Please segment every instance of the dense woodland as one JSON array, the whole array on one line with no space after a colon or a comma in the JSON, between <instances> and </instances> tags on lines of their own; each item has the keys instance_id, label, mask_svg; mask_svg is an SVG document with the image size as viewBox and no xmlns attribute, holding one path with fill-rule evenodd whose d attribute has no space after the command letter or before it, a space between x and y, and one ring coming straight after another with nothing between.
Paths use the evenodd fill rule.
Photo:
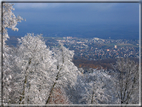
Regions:
<instances>
[{"instance_id":1,"label":"dense woodland","mask_svg":"<svg viewBox=\"0 0 142 107\"><path fill-rule=\"evenodd\" d=\"M69 49L65 48L61 42L57 47L51 48L46 46L45 42L42 37L42 35L36 34L27 33L24 37L19 38L17 47L8 47L5 41L9 38L8 33L8 28L18 32L18 28L16 27L17 23L22 22L23 18L19 16L15 16L13 12L13 5L3 3L3 27L3 44L3 64L2 68L3 73L2 84L3 94L2 98L3 100L3 104L139 104L139 68L137 63L129 59L125 59L121 58L116 61L116 63L112 63L110 67L114 69L105 70L101 68L100 69L94 68L87 69L79 68L72 62L74 54L74 51Z\"/></svg>"},{"instance_id":2,"label":"dense woodland","mask_svg":"<svg viewBox=\"0 0 142 107\"><path fill-rule=\"evenodd\" d=\"M115 65L117 60L120 58L110 58L99 60L93 61L94 60L90 60L92 61L88 60L82 58L78 58L78 59L73 58L73 62L76 66L80 68L81 67L85 69L93 68L96 69L101 69L102 68L106 70L110 70L113 69L112 63L114 65ZM130 58L128 59L132 60L138 64L139 63L139 59L137 58ZM127 59L126 57L125 59Z\"/></svg>"}]
</instances>

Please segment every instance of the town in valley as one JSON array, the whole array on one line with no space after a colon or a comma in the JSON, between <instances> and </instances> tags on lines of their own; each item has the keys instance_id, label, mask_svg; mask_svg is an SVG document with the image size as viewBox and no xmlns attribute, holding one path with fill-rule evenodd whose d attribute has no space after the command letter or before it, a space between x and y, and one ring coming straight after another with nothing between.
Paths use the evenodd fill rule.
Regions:
<instances>
[{"instance_id":1,"label":"town in valley","mask_svg":"<svg viewBox=\"0 0 142 107\"><path fill-rule=\"evenodd\" d=\"M110 69L111 67L111 63L115 64L115 61L119 58L131 58L131 59L136 61L137 63L139 60L139 40L134 39L136 40L118 39L110 39L112 38L107 39L103 39L95 37L93 38L83 38L67 36L68 37L43 37L44 40L47 46L48 47L52 48L59 45L57 44L60 42L64 44L64 46L70 50L74 50L74 56L73 61L76 66L86 68L98 68L102 67L105 69ZM18 36L12 36L7 42L8 45L10 46L14 46L18 45L18 41L17 40Z\"/></svg>"}]
</instances>

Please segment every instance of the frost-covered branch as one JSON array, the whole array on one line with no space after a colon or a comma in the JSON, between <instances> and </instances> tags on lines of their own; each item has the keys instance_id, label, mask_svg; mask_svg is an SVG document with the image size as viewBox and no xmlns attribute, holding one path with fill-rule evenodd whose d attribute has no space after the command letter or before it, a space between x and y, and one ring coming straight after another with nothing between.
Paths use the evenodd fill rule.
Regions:
<instances>
[{"instance_id":1,"label":"frost-covered branch","mask_svg":"<svg viewBox=\"0 0 142 107\"><path fill-rule=\"evenodd\" d=\"M138 91L139 83L139 77L138 68L138 64L133 61L129 59L125 59L121 58L122 59L118 59L118 62L117 60L116 65L113 65L114 71L115 69L114 78L114 83L115 89L114 89L118 98L120 99L120 102L117 103L124 104L134 104L138 103L138 98L139 100L138 96L139 90Z\"/></svg>"}]
</instances>

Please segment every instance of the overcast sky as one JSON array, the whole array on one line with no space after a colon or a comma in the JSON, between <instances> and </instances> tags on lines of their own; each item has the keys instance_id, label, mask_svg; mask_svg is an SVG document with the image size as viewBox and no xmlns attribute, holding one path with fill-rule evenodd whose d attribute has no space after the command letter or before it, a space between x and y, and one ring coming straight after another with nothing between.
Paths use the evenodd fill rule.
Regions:
<instances>
[{"instance_id":1,"label":"overcast sky","mask_svg":"<svg viewBox=\"0 0 142 107\"><path fill-rule=\"evenodd\" d=\"M27 21L22 21L22 23L19 23L18 27L22 28L22 24L24 27L26 23L30 30L34 26L30 26L30 24L33 24L35 26L40 26L40 30L42 26L43 26L43 30L45 26L44 26L42 25L47 25L49 27L55 24L62 24L68 26L73 25L71 24L82 25L107 25L115 25L115 26L119 25L124 26L122 25L127 25L133 27L138 26L139 24L139 3L15 3L14 6L15 10L13 12L17 15L19 15L23 17ZM34 29L33 32L34 30L36 31L38 29Z\"/></svg>"},{"instance_id":2,"label":"overcast sky","mask_svg":"<svg viewBox=\"0 0 142 107\"><path fill-rule=\"evenodd\" d=\"M15 9L15 13L18 15L20 15L28 21L36 23L41 22L45 23L48 22L62 22L60 21L67 22L90 22L95 24L96 23L107 23L112 24L110 23L125 24L138 24L139 22L139 4L137 3L16 3L14 7Z\"/></svg>"}]
</instances>

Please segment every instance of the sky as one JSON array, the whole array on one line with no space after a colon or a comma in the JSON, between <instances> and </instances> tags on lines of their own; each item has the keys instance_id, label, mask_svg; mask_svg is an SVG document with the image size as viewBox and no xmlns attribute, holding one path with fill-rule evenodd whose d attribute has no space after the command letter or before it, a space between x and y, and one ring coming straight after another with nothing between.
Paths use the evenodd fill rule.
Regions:
<instances>
[{"instance_id":1,"label":"sky","mask_svg":"<svg viewBox=\"0 0 142 107\"><path fill-rule=\"evenodd\" d=\"M27 34L25 33L34 33L38 34L42 33L44 37L45 36L71 36L88 37L92 37L109 38L107 37L116 38L126 38L133 38L131 39L137 38L138 40L139 14L139 4L137 3L14 3L14 6L12 6L16 9L13 11L15 15L19 15L25 19L27 21L23 21L16 26L19 28L19 31L17 32L10 31L10 35L18 35L23 36Z\"/></svg>"}]
</instances>

